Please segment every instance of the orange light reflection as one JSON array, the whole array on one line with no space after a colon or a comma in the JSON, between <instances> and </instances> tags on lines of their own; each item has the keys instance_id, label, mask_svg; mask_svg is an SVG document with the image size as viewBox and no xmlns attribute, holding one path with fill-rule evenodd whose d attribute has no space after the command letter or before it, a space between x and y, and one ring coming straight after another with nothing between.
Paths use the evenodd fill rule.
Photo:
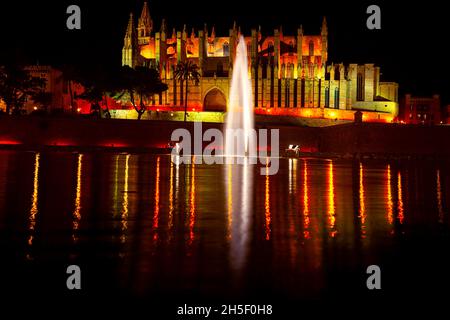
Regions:
<instances>
[{"instance_id":1,"label":"orange light reflection","mask_svg":"<svg viewBox=\"0 0 450 320\"><path fill-rule=\"evenodd\" d=\"M393 201L392 196L391 177L391 169L389 164L387 167L387 171L386 175L387 175L386 179L387 183L386 187L387 189L387 200L388 210L387 214L388 222L391 226L393 223Z\"/></svg>"},{"instance_id":2,"label":"orange light reflection","mask_svg":"<svg viewBox=\"0 0 450 320\"><path fill-rule=\"evenodd\" d=\"M310 224L309 209L309 197L308 192L309 194L308 185L308 165L306 160L303 160L304 165L303 174L303 219L304 229L303 234L305 239L310 239L310 233L309 228Z\"/></svg>"},{"instance_id":3,"label":"orange light reflection","mask_svg":"<svg viewBox=\"0 0 450 320\"><path fill-rule=\"evenodd\" d=\"M158 239L158 233L157 233L159 225L159 216L160 204L159 206L160 198L160 193L159 189L160 183L160 158L158 155L157 160L156 168L155 183L155 192L154 199L155 203L153 221L153 229L154 233L153 235L153 239L156 240Z\"/></svg>"},{"instance_id":4,"label":"orange light reflection","mask_svg":"<svg viewBox=\"0 0 450 320\"><path fill-rule=\"evenodd\" d=\"M189 244L190 246L193 242L195 234L194 235L195 215L195 164L195 157L193 157L191 167L191 178L190 199L190 205L189 226Z\"/></svg>"},{"instance_id":5,"label":"orange light reflection","mask_svg":"<svg viewBox=\"0 0 450 320\"><path fill-rule=\"evenodd\" d=\"M398 184L397 182L398 190L398 219L401 225L402 223L403 225L404 217L404 208L402 194L403 196L402 187L402 180L400 170L398 173Z\"/></svg>"},{"instance_id":6,"label":"orange light reflection","mask_svg":"<svg viewBox=\"0 0 450 320\"><path fill-rule=\"evenodd\" d=\"M266 169L265 184L265 238L266 240L270 240L270 235L271 231L270 226L271 222L270 201L270 189L269 170L269 166L268 168L269 161L267 161Z\"/></svg>"},{"instance_id":7,"label":"orange light reflection","mask_svg":"<svg viewBox=\"0 0 450 320\"><path fill-rule=\"evenodd\" d=\"M361 164L360 162L359 175L359 216L358 216L361 222L361 234L362 238L366 238L366 224L365 226L366 218L365 198L364 183L364 170L362 162Z\"/></svg>"},{"instance_id":8,"label":"orange light reflection","mask_svg":"<svg viewBox=\"0 0 450 320\"><path fill-rule=\"evenodd\" d=\"M438 168L437 173L437 178L436 176L437 184L437 196L438 214L438 222L442 224L444 221L444 214L442 200L442 191L441 184L440 171Z\"/></svg>"},{"instance_id":9,"label":"orange light reflection","mask_svg":"<svg viewBox=\"0 0 450 320\"><path fill-rule=\"evenodd\" d=\"M232 185L232 168L231 164L229 164L227 169L227 183L228 181L227 188L227 218L228 222L227 229L227 238L231 240L231 236L232 216L233 206Z\"/></svg>"},{"instance_id":10,"label":"orange light reflection","mask_svg":"<svg viewBox=\"0 0 450 320\"><path fill-rule=\"evenodd\" d=\"M78 235L76 234L79 228L79 225L81 218L80 212L81 208L81 185L82 167L82 163L83 155L79 153L78 157L77 168L77 176L76 193L73 216L73 228L72 226L73 232L72 237L75 243L76 242L78 241Z\"/></svg>"},{"instance_id":11,"label":"orange light reflection","mask_svg":"<svg viewBox=\"0 0 450 320\"><path fill-rule=\"evenodd\" d=\"M29 246L32 246L34 237L34 233L36 222L36 217L38 213L38 199L39 177L40 157L40 153L36 153L35 158L34 166L33 185L33 191L31 199L31 204L29 222L29 230L30 234L27 242ZM32 259L31 255L27 254L27 259Z\"/></svg>"},{"instance_id":12,"label":"orange light reflection","mask_svg":"<svg viewBox=\"0 0 450 320\"><path fill-rule=\"evenodd\" d=\"M335 237L337 230L335 230L335 225L336 221L335 214L335 200L334 181L333 166L333 162L331 161L329 162L328 171L328 218L330 230L330 235L331 237Z\"/></svg>"},{"instance_id":13,"label":"orange light reflection","mask_svg":"<svg viewBox=\"0 0 450 320\"><path fill-rule=\"evenodd\" d=\"M169 198L169 202L168 223L168 239L170 242L172 234L171 232L173 228L173 219L174 203L173 199L174 191L173 183L174 177L174 166L172 161L170 161L170 177Z\"/></svg>"},{"instance_id":14,"label":"orange light reflection","mask_svg":"<svg viewBox=\"0 0 450 320\"><path fill-rule=\"evenodd\" d=\"M126 242L126 231L128 227L128 191L129 169L129 162L130 154L126 155L125 164L124 182L123 193L122 209L121 220L121 227L122 233L121 238L121 242L124 243Z\"/></svg>"}]
</instances>

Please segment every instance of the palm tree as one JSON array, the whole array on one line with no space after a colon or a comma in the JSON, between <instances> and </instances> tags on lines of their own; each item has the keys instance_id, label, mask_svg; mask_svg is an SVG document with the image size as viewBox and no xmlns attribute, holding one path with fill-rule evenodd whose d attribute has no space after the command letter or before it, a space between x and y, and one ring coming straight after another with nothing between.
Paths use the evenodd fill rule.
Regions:
<instances>
[{"instance_id":1,"label":"palm tree","mask_svg":"<svg viewBox=\"0 0 450 320\"><path fill-rule=\"evenodd\" d=\"M185 81L186 86L185 89L185 97L184 102L185 106L184 121L186 122L187 115L188 95L188 86L189 80L194 81L196 85L199 83L201 76L197 65L188 60L184 62L179 62L175 70L175 76L182 86Z\"/></svg>"}]
</instances>

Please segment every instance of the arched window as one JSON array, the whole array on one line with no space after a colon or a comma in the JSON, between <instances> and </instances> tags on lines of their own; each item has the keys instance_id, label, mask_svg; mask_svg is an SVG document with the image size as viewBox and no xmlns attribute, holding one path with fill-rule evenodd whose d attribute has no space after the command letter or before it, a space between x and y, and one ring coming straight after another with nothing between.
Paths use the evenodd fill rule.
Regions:
<instances>
[{"instance_id":1,"label":"arched window","mask_svg":"<svg viewBox=\"0 0 450 320\"><path fill-rule=\"evenodd\" d=\"M228 42L224 42L223 47L223 55L225 56L229 56L229 44Z\"/></svg>"},{"instance_id":2,"label":"arched window","mask_svg":"<svg viewBox=\"0 0 450 320\"><path fill-rule=\"evenodd\" d=\"M313 41L310 41L309 44L309 54L310 56L314 56L314 45Z\"/></svg>"},{"instance_id":3,"label":"arched window","mask_svg":"<svg viewBox=\"0 0 450 320\"><path fill-rule=\"evenodd\" d=\"M329 88L327 88L329 87L325 88L325 107L329 108L327 107L329 107L329 103L330 99L328 98L330 98L329 93Z\"/></svg>"}]
</instances>

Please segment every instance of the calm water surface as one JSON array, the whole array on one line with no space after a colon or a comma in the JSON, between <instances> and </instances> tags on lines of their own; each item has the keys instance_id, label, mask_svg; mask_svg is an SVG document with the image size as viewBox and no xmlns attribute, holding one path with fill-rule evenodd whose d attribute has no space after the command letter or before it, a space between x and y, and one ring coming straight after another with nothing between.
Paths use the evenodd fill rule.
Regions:
<instances>
[{"instance_id":1,"label":"calm water surface","mask_svg":"<svg viewBox=\"0 0 450 320\"><path fill-rule=\"evenodd\" d=\"M325 300L347 294L366 297L374 294L366 289L366 267L376 263L383 271L382 284L386 300L429 295L447 286L449 235L450 165L442 161L376 162L361 162L320 159L280 159L280 172L273 176L259 175L259 166L186 165L173 163L169 155L93 153L0 151L0 241L2 272L6 272L4 287L14 294L33 292L39 295L67 295L65 267L77 263L82 269L84 294L90 297L101 294L142 299L157 296L173 296L182 300L194 297L221 299L233 298L267 303L274 297L296 301Z\"/></svg>"}]
</instances>

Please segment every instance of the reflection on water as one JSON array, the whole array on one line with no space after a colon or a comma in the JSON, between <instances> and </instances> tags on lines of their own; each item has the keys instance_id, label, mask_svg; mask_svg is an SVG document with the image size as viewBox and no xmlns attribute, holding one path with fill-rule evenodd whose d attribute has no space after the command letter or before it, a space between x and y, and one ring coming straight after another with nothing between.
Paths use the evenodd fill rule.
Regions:
<instances>
[{"instance_id":1,"label":"reflection on water","mask_svg":"<svg viewBox=\"0 0 450 320\"><path fill-rule=\"evenodd\" d=\"M402 178L401 173L399 170L397 178L398 198L398 220L400 224L403 224L404 218L404 210L403 199L402 182Z\"/></svg>"},{"instance_id":2,"label":"reflection on water","mask_svg":"<svg viewBox=\"0 0 450 320\"><path fill-rule=\"evenodd\" d=\"M190 189L190 193L189 200L190 198L189 207L190 207L189 214L189 238L188 245L191 246L194 240L194 236L195 216L196 212L195 211L195 165L195 159L192 160L191 168Z\"/></svg>"},{"instance_id":3,"label":"reflection on water","mask_svg":"<svg viewBox=\"0 0 450 320\"><path fill-rule=\"evenodd\" d=\"M393 213L393 207L394 207L392 195L391 175L391 167L388 163L386 173L386 186L387 192L386 190L387 198L387 214L388 222L391 226L392 225L394 220Z\"/></svg>"},{"instance_id":4,"label":"reflection on water","mask_svg":"<svg viewBox=\"0 0 450 320\"><path fill-rule=\"evenodd\" d=\"M76 178L77 176L76 187L76 192L74 208L73 217L73 232L72 237L75 243L78 242L78 237L77 233L79 228L79 224L81 219L80 209L81 211L81 187L82 167L82 163L83 155L79 153L78 157L77 166L77 173Z\"/></svg>"},{"instance_id":5,"label":"reflection on water","mask_svg":"<svg viewBox=\"0 0 450 320\"><path fill-rule=\"evenodd\" d=\"M438 215L439 219L439 223L443 224L444 220L443 204L442 199L442 191L440 174L440 170L438 168L436 171L436 181L437 197Z\"/></svg>"},{"instance_id":6,"label":"reflection on water","mask_svg":"<svg viewBox=\"0 0 450 320\"><path fill-rule=\"evenodd\" d=\"M176 155L177 156L171 156L170 167L170 183L169 202L168 225L168 233L167 237L169 242L172 241L174 229L174 210L178 208L179 195L180 189L179 185L180 181L180 156ZM174 180L175 178L175 192L173 186Z\"/></svg>"},{"instance_id":7,"label":"reflection on water","mask_svg":"<svg viewBox=\"0 0 450 320\"><path fill-rule=\"evenodd\" d=\"M129 179L129 163L130 155L126 155L125 158L124 178L123 191L122 209L121 214L121 238L120 238L122 243L125 243L127 239L128 217L129 213L128 195L129 191L128 189Z\"/></svg>"},{"instance_id":8,"label":"reflection on water","mask_svg":"<svg viewBox=\"0 0 450 320\"><path fill-rule=\"evenodd\" d=\"M158 229L159 223L160 201L160 158L158 155L156 164L155 183L154 205L153 220L153 238L156 242L158 239Z\"/></svg>"},{"instance_id":9,"label":"reflection on water","mask_svg":"<svg viewBox=\"0 0 450 320\"><path fill-rule=\"evenodd\" d=\"M169 195L169 202L168 223L168 230L169 236L168 241L171 241L171 236L173 229L173 225L174 225L173 221L174 201L173 197L174 193L173 183L174 179L174 165L172 161L171 160L170 167L170 175L169 190L170 188ZM159 161L158 164L159 166ZM178 173L178 168L177 171Z\"/></svg>"},{"instance_id":10,"label":"reflection on water","mask_svg":"<svg viewBox=\"0 0 450 320\"><path fill-rule=\"evenodd\" d=\"M297 163L298 159L294 158L290 158L289 161L289 191L290 195L296 193L297 181ZM268 170L265 171L268 172Z\"/></svg>"},{"instance_id":11,"label":"reflection on water","mask_svg":"<svg viewBox=\"0 0 450 320\"><path fill-rule=\"evenodd\" d=\"M309 199L308 178L308 164L306 160L303 160L303 230L304 228L303 234L305 239L309 239L310 237L310 233L309 228L310 224L309 207Z\"/></svg>"},{"instance_id":12,"label":"reflection on water","mask_svg":"<svg viewBox=\"0 0 450 320\"><path fill-rule=\"evenodd\" d=\"M228 163L226 172L227 182L227 186L226 191L227 189L227 239L230 240L231 238L231 230L233 218L232 219L233 209L233 195L232 172L232 165Z\"/></svg>"},{"instance_id":13,"label":"reflection on water","mask_svg":"<svg viewBox=\"0 0 450 320\"><path fill-rule=\"evenodd\" d=\"M268 161L266 167L265 190L265 238L266 240L270 240L270 224L271 220L270 205L270 175L267 173L269 172Z\"/></svg>"},{"instance_id":14,"label":"reflection on water","mask_svg":"<svg viewBox=\"0 0 450 320\"><path fill-rule=\"evenodd\" d=\"M260 287L277 292L305 295L320 291L329 280L325 275L336 270L353 271L359 265L381 259L385 250L396 250L398 244L418 233L430 235L439 232L449 235L448 216L450 165L439 163L376 163L312 159L281 159L278 175L259 175L259 165L224 165L183 164L167 155L95 154L0 152L0 161L8 161L8 170L0 170L2 206L6 209L0 212L0 231L11 230L2 233L0 249L12 246L15 255L5 256L5 261L16 255L37 261L44 258L63 261L77 250L78 255L88 266L101 262L110 269L113 284L131 293L163 290L213 292L238 288L256 289ZM52 244L58 250L48 250L47 244Z\"/></svg>"},{"instance_id":15,"label":"reflection on water","mask_svg":"<svg viewBox=\"0 0 450 320\"><path fill-rule=\"evenodd\" d=\"M36 153L34 163L33 186L33 191L31 197L31 206L29 216L29 236L27 242L30 248L33 243L37 216L38 212L38 201L39 179L40 155L40 153ZM32 260L32 255L29 253L27 253L27 258Z\"/></svg>"},{"instance_id":16,"label":"reflection on water","mask_svg":"<svg viewBox=\"0 0 450 320\"><path fill-rule=\"evenodd\" d=\"M365 204L364 183L364 168L362 163L360 163L359 166L359 217L361 225L361 234L362 238L366 238L366 213Z\"/></svg>"},{"instance_id":17,"label":"reflection on water","mask_svg":"<svg viewBox=\"0 0 450 320\"><path fill-rule=\"evenodd\" d=\"M328 176L328 209L329 233L331 237L335 236L337 232L335 228L336 223L335 202L334 180L333 166L333 162L331 160L328 165L328 172L327 170Z\"/></svg>"},{"instance_id":18,"label":"reflection on water","mask_svg":"<svg viewBox=\"0 0 450 320\"><path fill-rule=\"evenodd\" d=\"M231 210L231 214L229 220L231 224L230 247L230 260L232 268L239 272L245 265L247 256L250 237L250 228L252 211L253 187L253 171L255 166L250 164L248 158L246 158L243 165L226 165L226 175L227 201ZM266 231L267 229L267 210L266 212Z\"/></svg>"}]
</instances>

